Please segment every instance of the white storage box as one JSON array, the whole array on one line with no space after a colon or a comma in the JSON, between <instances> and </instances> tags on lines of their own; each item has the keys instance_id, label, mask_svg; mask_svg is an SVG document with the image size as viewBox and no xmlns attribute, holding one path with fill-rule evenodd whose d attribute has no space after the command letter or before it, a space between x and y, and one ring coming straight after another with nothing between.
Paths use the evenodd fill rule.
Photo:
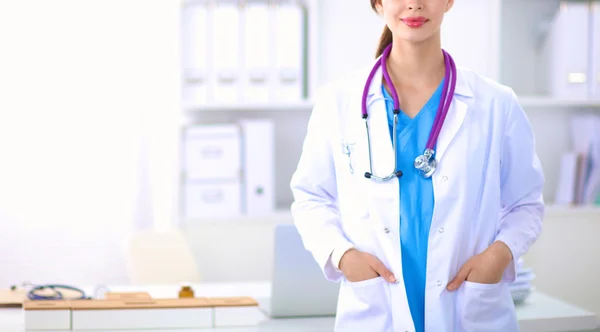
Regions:
<instances>
[{"instance_id":1,"label":"white storage box","mask_svg":"<svg viewBox=\"0 0 600 332\"><path fill-rule=\"evenodd\" d=\"M226 217L239 216L241 213L241 184L238 179L237 181L215 183L199 182L193 182L189 181L185 183L184 202L184 207L186 218Z\"/></svg>"},{"instance_id":2,"label":"white storage box","mask_svg":"<svg viewBox=\"0 0 600 332\"><path fill-rule=\"evenodd\" d=\"M240 129L238 125L232 124L221 124L217 125L206 125L190 127L186 130L185 137L185 141L184 166L187 179L196 180L228 180L239 179L241 171L241 156Z\"/></svg>"}]
</instances>

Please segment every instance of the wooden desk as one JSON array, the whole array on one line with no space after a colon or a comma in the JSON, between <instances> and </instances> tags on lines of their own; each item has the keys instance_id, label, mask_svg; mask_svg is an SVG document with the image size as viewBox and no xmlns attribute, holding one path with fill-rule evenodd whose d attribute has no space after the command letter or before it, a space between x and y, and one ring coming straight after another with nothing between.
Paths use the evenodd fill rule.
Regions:
<instances>
[{"instance_id":1,"label":"wooden desk","mask_svg":"<svg viewBox=\"0 0 600 332\"><path fill-rule=\"evenodd\" d=\"M526 302L517 306L517 313L522 332L566 332L591 330L597 327L597 319L594 314L540 293L533 293ZM279 319L270 319L265 316L265 321L256 327L206 329L200 330L193 330L193 332L217 331L225 332L333 332L334 317ZM196 285L192 286L197 296L248 296L253 297L260 301L269 300L271 291L269 282L260 282L258 283L215 283ZM23 310L16 308L5 308L0 310L0 332L25 332ZM153 298L164 298L176 296L179 286L118 286L110 287L110 291L123 292L137 292L148 291ZM156 332L182 332L182 330L172 331L161 330Z\"/></svg>"}]
</instances>

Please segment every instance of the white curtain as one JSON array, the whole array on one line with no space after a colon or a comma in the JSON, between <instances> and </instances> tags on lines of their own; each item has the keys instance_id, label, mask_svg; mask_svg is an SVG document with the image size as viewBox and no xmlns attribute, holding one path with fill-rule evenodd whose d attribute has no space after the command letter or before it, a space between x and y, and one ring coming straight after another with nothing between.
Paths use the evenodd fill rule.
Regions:
<instances>
[{"instance_id":1,"label":"white curtain","mask_svg":"<svg viewBox=\"0 0 600 332\"><path fill-rule=\"evenodd\" d=\"M78 285L128 283L125 254L130 233L141 228L166 228L176 222L177 192L177 130L179 107L179 2L170 0L51 0L2 1L0 7L0 288L26 281L37 283L60 282Z\"/></svg>"}]
</instances>

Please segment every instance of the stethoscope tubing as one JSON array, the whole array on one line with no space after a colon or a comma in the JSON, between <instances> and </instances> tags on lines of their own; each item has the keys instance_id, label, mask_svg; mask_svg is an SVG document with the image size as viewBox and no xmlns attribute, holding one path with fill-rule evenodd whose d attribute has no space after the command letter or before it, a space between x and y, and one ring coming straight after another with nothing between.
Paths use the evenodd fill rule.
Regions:
<instances>
[{"instance_id":1,"label":"stethoscope tubing","mask_svg":"<svg viewBox=\"0 0 600 332\"><path fill-rule=\"evenodd\" d=\"M72 300L81 299L85 299L87 298L83 290L78 288L66 285L56 284L51 284L49 285L42 285L34 286L28 293L28 298L31 300L60 300L64 299L63 294L57 289L62 289L74 291L79 293L81 297L75 298L68 298ZM44 290L47 289L52 289L55 295L51 296L47 296L41 295L36 294L36 291Z\"/></svg>"},{"instance_id":2,"label":"stethoscope tubing","mask_svg":"<svg viewBox=\"0 0 600 332\"><path fill-rule=\"evenodd\" d=\"M434 146L437 142L439 135L452 101L456 85L456 66L453 59L446 51L442 50L446 69L442 95L435 118L433 127L428 139L424 154L415 159L415 167L421 170L426 178L430 177L435 170L437 163L434 157ZM369 172L365 172L365 177L371 179L383 182L402 175L402 172L397 170L397 158L394 158L394 169L393 173L385 177L378 177L373 174L373 169L371 151L370 136L368 120L367 95L376 72L380 67L382 68L383 76L391 91L390 91L394 100L394 115L393 132L396 133L400 107L398 95L387 69L387 59L392 49L392 43L384 51L382 55L369 74L363 92L362 101L362 117L365 121L367 134L369 161ZM393 135L393 147L395 156L398 153L397 148L397 141L396 134Z\"/></svg>"}]
</instances>

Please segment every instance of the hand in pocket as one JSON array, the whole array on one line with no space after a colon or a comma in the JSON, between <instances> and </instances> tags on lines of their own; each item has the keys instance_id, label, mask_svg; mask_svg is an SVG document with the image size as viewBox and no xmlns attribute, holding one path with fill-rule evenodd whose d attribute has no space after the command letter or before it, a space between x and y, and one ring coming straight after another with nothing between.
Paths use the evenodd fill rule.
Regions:
<instances>
[{"instance_id":1,"label":"hand in pocket","mask_svg":"<svg viewBox=\"0 0 600 332\"><path fill-rule=\"evenodd\" d=\"M340 261L340 269L348 281L353 282L358 282L376 278L380 276L384 278L386 281L393 282L397 282L394 276L382 262L373 255L354 249L349 249L342 257Z\"/></svg>"},{"instance_id":2,"label":"hand in pocket","mask_svg":"<svg viewBox=\"0 0 600 332\"><path fill-rule=\"evenodd\" d=\"M509 248L504 244L500 242L496 242L483 252L472 257L460 268L456 276L448 285L447 289L451 291L457 289L465 280L471 282L483 284L495 284L500 282L506 268L512 259L512 255Z\"/></svg>"}]
</instances>

